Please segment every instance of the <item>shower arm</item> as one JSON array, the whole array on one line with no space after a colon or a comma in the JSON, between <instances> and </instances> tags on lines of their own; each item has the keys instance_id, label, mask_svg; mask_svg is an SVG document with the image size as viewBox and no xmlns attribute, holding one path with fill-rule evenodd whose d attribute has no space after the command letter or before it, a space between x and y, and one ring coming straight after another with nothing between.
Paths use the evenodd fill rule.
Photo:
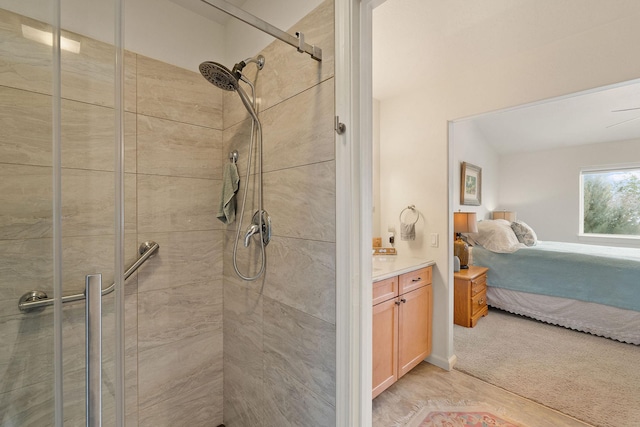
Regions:
<instances>
[{"instance_id":1,"label":"shower arm","mask_svg":"<svg viewBox=\"0 0 640 427\"><path fill-rule=\"evenodd\" d=\"M237 7L223 0L200 0L203 2L248 24L296 48L301 53L306 53L310 55L313 60L322 61L322 49L314 45L310 45L304 41L304 34L300 32L296 32L297 38L288 33Z\"/></svg>"},{"instance_id":2,"label":"shower arm","mask_svg":"<svg viewBox=\"0 0 640 427\"><path fill-rule=\"evenodd\" d=\"M41 291L29 291L20 298L18 306L21 311L26 312L42 307L48 306L54 304L54 298L49 298L45 292ZM124 273L125 280L130 276L156 252L159 248L159 244L151 240L140 245L139 250L140 256ZM70 302L85 299L85 293L63 296L61 299L62 303ZM115 282L102 291L102 296L107 295L115 290Z\"/></svg>"}]
</instances>

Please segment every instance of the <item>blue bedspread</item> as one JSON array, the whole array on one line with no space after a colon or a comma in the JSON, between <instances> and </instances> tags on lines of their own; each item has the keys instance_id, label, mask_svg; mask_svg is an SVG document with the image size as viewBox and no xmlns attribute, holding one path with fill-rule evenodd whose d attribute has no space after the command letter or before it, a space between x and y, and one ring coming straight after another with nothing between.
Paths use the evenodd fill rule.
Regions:
<instances>
[{"instance_id":1,"label":"blue bedspread","mask_svg":"<svg viewBox=\"0 0 640 427\"><path fill-rule=\"evenodd\" d=\"M480 246L474 246L472 250L473 264L490 268L487 285L519 291L568 298L607 305L640 312L640 249L611 247L544 241L539 241L537 246L522 248L513 253L494 253Z\"/></svg>"}]
</instances>

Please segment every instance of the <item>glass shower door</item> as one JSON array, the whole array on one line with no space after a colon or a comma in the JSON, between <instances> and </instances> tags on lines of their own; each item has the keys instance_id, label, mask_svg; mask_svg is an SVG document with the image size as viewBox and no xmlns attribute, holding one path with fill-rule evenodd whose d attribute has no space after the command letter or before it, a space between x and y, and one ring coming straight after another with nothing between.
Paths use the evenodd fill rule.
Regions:
<instances>
[{"instance_id":1,"label":"glass shower door","mask_svg":"<svg viewBox=\"0 0 640 427\"><path fill-rule=\"evenodd\" d=\"M131 248L135 247L135 216L126 220L123 200L126 187L134 197L135 186L126 185L121 139L124 134L123 107L120 93L122 64L114 46L117 2L87 2L66 9L53 0L43 9L41 1L1 2L0 17L0 187L0 384L0 426L86 425L88 409L86 304L85 298L62 304L61 297L84 293L88 274L101 279L103 288L116 282L117 291L98 299L102 306L101 319L102 366L91 368L101 374L101 413L95 416L104 425L119 425L125 411L122 380L125 360L123 263L124 229ZM55 304L31 310L20 310L17 303L23 295L25 300L54 299ZM103 42L81 29L100 29ZM74 28L71 32L55 28Z\"/></svg>"}]
</instances>

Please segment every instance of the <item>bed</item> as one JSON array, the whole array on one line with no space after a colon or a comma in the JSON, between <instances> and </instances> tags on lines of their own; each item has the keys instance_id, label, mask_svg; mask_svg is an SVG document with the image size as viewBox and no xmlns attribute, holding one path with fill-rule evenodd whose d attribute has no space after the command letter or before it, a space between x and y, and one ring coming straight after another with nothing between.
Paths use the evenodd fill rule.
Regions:
<instances>
[{"instance_id":1,"label":"bed","mask_svg":"<svg viewBox=\"0 0 640 427\"><path fill-rule=\"evenodd\" d=\"M490 306L550 323L633 344L640 345L640 249L589 245L544 241L538 241L530 227L520 221L534 236L530 239L523 238L517 232L517 227L505 220L478 222L479 233L468 236L472 247L472 264L489 267L487 297L487 302Z\"/></svg>"}]
</instances>

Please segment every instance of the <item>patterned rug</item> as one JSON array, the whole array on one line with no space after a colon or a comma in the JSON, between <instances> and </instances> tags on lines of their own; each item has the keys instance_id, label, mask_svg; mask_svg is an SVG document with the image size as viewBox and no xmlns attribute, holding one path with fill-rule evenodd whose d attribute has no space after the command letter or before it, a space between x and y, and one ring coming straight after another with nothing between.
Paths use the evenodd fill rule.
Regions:
<instances>
[{"instance_id":1,"label":"patterned rug","mask_svg":"<svg viewBox=\"0 0 640 427\"><path fill-rule=\"evenodd\" d=\"M396 425L398 427L478 427L526 427L525 425L509 419L503 414L504 411L493 407L483 402L472 402L464 401L460 402L438 401L430 401L421 403L417 409L406 417L407 418Z\"/></svg>"}]
</instances>

